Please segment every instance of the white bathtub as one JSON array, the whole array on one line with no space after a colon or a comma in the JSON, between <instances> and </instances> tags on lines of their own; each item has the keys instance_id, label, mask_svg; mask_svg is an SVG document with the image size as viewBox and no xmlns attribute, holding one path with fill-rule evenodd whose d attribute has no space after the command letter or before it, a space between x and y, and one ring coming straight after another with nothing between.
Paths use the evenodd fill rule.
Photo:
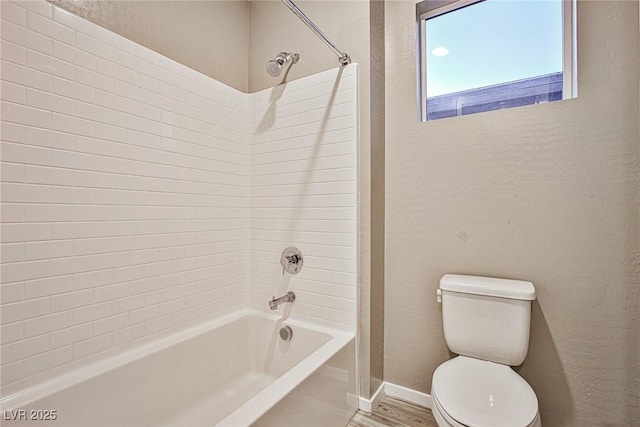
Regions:
<instances>
[{"instance_id":1,"label":"white bathtub","mask_svg":"<svg viewBox=\"0 0 640 427\"><path fill-rule=\"evenodd\" d=\"M191 328L75 371L21 393L2 399L2 426L46 425L51 426L265 426L344 426L356 409L355 342L353 334L297 322L283 322L274 317L250 311L240 312ZM279 338L279 329L284 324L293 328L293 339L285 342ZM37 419L46 417L56 420L43 421Z\"/></svg>"}]
</instances>

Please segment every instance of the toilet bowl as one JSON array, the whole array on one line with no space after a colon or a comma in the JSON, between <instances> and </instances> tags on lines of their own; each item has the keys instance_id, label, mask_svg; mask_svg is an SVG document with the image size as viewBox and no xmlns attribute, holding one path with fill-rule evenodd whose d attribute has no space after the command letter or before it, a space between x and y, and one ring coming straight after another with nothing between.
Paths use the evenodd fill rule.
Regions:
<instances>
[{"instance_id":1,"label":"toilet bowl","mask_svg":"<svg viewBox=\"0 0 640 427\"><path fill-rule=\"evenodd\" d=\"M535 290L532 283L524 281L460 275L445 275L441 280L437 295L438 301L442 303L443 326L446 343L450 350L459 355L440 365L433 374L431 394L433 415L439 427L542 427L536 394L528 383L510 367L522 364L528 351L531 303L535 298Z\"/></svg>"},{"instance_id":2,"label":"toilet bowl","mask_svg":"<svg viewBox=\"0 0 640 427\"><path fill-rule=\"evenodd\" d=\"M463 356L459 356L440 365L434 373L431 394L433 415L439 427L464 427L468 426L487 427L541 427L537 397L528 383L508 366Z\"/></svg>"}]
</instances>

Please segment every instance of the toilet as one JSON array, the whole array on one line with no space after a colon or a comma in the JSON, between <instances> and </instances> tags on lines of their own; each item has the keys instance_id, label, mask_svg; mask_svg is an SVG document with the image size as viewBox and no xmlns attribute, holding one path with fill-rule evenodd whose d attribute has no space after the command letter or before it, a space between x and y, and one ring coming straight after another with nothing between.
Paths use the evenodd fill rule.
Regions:
<instances>
[{"instance_id":1,"label":"toilet","mask_svg":"<svg viewBox=\"0 0 640 427\"><path fill-rule=\"evenodd\" d=\"M448 274L442 277L437 294L438 301L442 303L443 324L445 340L450 350L458 356L441 364L433 374L431 394L433 415L439 427L542 427L536 394L528 383L510 367L521 365L527 354L529 340L531 301L535 299L535 289L531 282L483 277Z\"/></svg>"}]
</instances>

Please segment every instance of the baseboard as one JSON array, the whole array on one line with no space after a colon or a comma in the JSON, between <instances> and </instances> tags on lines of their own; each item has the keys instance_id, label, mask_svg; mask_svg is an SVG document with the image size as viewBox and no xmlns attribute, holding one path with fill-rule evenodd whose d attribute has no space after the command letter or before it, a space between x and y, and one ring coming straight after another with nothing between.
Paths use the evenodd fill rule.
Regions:
<instances>
[{"instance_id":1,"label":"baseboard","mask_svg":"<svg viewBox=\"0 0 640 427\"><path fill-rule=\"evenodd\" d=\"M365 412L370 413L372 412L373 408L375 408L384 395L384 389L385 383L383 382L376 391L371 398L372 399L368 399L361 397L359 399L359 409Z\"/></svg>"},{"instance_id":2,"label":"baseboard","mask_svg":"<svg viewBox=\"0 0 640 427\"><path fill-rule=\"evenodd\" d=\"M431 395L387 382L383 382L370 400L362 397L359 398L359 409L365 412L371 413L383 396L388 396L403 400L413 404L431 409L432 406Z\"/></svg>"},{"instance_id":3,"label":"baseboard","mask_svg":"<svg viewBox=\"0 0 640 427\"><path fill-rule=\"evenodd\" d=\"M385 383L384 394L388 396L400 399L419 406L425 407L431 409L432 405L431 396L428 394L424 393L411 389L401 386L386 382Z\"/></svg>"}]
</instances>

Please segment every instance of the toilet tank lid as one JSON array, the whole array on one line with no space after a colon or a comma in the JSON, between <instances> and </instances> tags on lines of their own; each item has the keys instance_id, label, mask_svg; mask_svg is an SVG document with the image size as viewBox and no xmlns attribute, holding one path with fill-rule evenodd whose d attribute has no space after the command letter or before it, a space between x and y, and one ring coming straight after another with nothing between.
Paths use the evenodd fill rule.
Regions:
<instances>
[{"instance_id":1,"label":"toilet tank lid","mask_svg":"<svg viewBox=\"0 0 640 427\"><path fill-rule=\"evenodd\" d=\"M523 300L536 300L535 289L532 283L527 281L463 275L447 274L440 279L440 289L447 291L496 297Z\"/></svg>"}]
</instances>

